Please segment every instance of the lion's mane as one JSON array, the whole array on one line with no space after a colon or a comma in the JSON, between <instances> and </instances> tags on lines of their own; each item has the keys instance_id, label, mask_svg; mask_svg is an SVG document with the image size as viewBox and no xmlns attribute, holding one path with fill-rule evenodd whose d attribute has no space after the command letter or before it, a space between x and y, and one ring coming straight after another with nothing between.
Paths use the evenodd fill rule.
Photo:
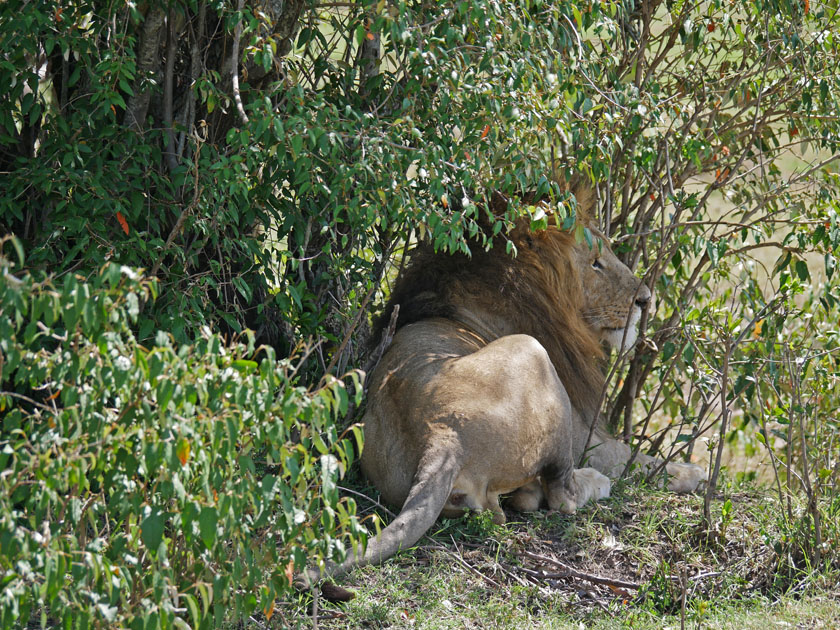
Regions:
<instances>
[{"instance_id":1,"label":"lion's mane","mask_svg":"<svg viewBox=\"0 0 840 630\"><path fill-rule=\"evenodd\" d=\"M553 226L539 233L530 232L527 217L520 221L509 236L517 247L518 255L514 257L506 254L500 241L490 250L483 249L477 242L471 244L471 257L461 253L452 255L436 253L431 245L422 242L415 248L392 293L383 313L374 323L374 339L379 339L396 303L400 306L397 329L417 321L434 317L456 319L459 306L478 305L511 323L516 331L534 336L547 351L574 407L587 419L597 412L604 380L602 368L603 350L595 332L584 320L582 310L584 288L572 258L574 236Z\"/></svg>"}]
</instances>

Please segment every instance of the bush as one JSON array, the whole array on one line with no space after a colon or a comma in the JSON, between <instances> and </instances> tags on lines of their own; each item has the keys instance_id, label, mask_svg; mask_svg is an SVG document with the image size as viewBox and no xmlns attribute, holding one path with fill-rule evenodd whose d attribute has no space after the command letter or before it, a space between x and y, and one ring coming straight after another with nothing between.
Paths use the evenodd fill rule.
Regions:
<instances>
[{"instance_id":1,"label":"bush","mask_svg":"<svg viewBox=\"0 0 840 630\"><path fill-rule=\"evenodd\" d=\"M0 282L0 364L2 371L0 453L0 582L0 627L21 627L31 619L63 627L204 628L222 620L262 611L270 618L276 600L288 592L294 570L325 557L341 559L351 537L359 534L353 502L339 497L336 485L361 445L355 429L338 436L335 417L347 410L348 398L343 382L335 380L316 390L296 385L294 362L276 359L271 348L254 348L252 337L230 344L205 329L194 344L175 347L170 336L161 332L149 348L138 344L132 331L142 304L156 296L156 284L117 264L107 264L87 282L67 273L61 281L27 275L17 280L4 265Z\"/></svg>"}]
</instances>

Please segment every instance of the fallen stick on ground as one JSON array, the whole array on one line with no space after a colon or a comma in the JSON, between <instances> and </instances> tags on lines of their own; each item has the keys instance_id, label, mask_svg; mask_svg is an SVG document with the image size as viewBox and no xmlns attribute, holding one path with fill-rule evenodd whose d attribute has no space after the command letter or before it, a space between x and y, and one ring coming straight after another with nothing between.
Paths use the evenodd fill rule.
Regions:
<instances>
[{"instance_id":1,"label":"fallen stick on ground","mask_svg":"<svg viewBox=\"0 0 840 630\"><path fill-rule=\"evenodd\" d=\"M593 583L637 590L642 586L637 583L589 574L578 571L558 560L523 550L522 555L541 562L555 566L563 570L563 573L558 573L548 574L543 572L542 577L547 578L572 577L588 581Z\"/></svg>"}]
</instances>

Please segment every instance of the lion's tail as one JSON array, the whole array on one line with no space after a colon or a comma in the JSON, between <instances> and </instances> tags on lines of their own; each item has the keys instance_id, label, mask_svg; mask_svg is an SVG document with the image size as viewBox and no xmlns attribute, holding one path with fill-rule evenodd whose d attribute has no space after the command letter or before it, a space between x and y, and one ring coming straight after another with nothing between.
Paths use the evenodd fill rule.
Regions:
<instances>
[{"instance_id":1,"label":"lion's tail","mask_svg":"<svg viewBox=\"0 0 840 630\"><path fill-rule=\"evenodd\" d=\"M363 554L356 553L349 557L340 565L331 564L323 574L312 568L307 570L306 581L310 583L324 577L336 577L345 573L356 567L383 562L401 550L410 548L428 531L437 519L448 498L461 467L454 448L442 448L427 452L421 460L408 496L398 516L374 538L370 539Z\"/></svg>"},{"instance_id":2,"label":"lion's tail","mask_svg":"<svg viewBox=\"0 0 840 630\"><path fill-rule=\"evenodd\" d=\"M403 549L410 548L429 530L437 519L449 496L461 466L451 448L433 450L425 454L418 467L410 492L398 516L375 538L369 541L364 555L353 557L341 565L348 570L353 567L380 563Z\"/></svg>"}]
</instances>

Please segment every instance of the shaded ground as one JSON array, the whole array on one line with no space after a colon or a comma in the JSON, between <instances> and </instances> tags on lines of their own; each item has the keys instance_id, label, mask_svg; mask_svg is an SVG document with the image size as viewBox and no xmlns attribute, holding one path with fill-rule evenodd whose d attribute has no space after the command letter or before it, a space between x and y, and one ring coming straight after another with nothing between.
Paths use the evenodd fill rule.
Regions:
<instances>
[{"instance_id":1,"label":"shaded ground","mask_svg":"<svg viewBox=\"0 0 840 630\"><path fill-rule=\"evenodd\" d=\"M367 567L341 579L340 584L355 591L355 600L345 603L318 602L317 621L313 625L311 596L292 604L263 627L294 626L328 628L681 628L840 628L840 592L836 540L829 542L831 555L821 571L809 568L796 543L784 534L784 509L770 491L746 487L726 488L717 503L718 535L710 539L696 530L702 513L702 496L679 496L618 483L610 500L585 508L573 516L507 513L511 523L498 527L481 515L459 520L440 520L436 531L416 548L379 567Z\"/></svg>"}]
</instances>

